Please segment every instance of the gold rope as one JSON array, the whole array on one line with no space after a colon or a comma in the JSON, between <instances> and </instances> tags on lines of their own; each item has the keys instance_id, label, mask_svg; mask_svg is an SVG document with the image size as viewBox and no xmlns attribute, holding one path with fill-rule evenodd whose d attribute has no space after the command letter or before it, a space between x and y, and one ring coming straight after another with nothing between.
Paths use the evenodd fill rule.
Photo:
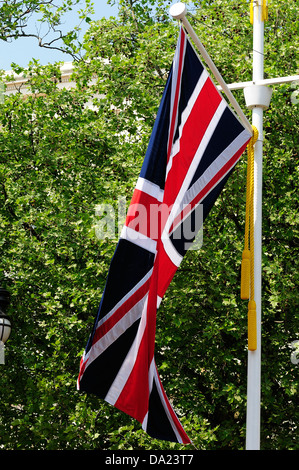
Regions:
<instances>
[{"instance_id":1,"label":"gold rope","mask_svg":"<svg viewBox=\"0 0 299 470\"><path fill-rule=\"evenodd\" d=\"M242 256L241 273L241 299L250 299L248 305L248 347L251 351L256 349L256 305L254 299L254 145L258 138L258 131L254 125L253 128L253 136L250 140L247 147L248 160L247 173L246 204L245 229L245 233L244 248Z\"/></svg>"},{"instance_id":2,"label":"gold rope","mask_svg":"<svg viewBox=\"0 0 299 470\"><path fill-rule=\"evenodd\" d=\"M261 0L261 21L267 21L268 19L268 6L269 0ZM254 4L259 5L258 0L251 0L250 5L250 23L253 24L254 22Z\"/></svg>"}]
</instances>

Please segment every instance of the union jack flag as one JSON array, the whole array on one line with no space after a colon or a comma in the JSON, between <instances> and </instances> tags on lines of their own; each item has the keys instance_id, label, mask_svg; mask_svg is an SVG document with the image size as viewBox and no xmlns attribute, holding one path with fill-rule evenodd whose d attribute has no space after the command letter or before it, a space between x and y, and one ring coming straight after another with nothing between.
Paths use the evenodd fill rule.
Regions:
<instances>
[{"instance_id":1,"label":"union jack flag","mask_svg":"<svg viewBox=\"0 0 299 470\"><path fill-rule=\"evenodd\" d=\"M193 48L183 28L181 28L176 50L145 157L123 228L109 270L106 284L92 331L80 364L78 383L79 390L95 394L142 423L142 428L154 438L186 444L190 441L167 397L158 374L154 356L156 321L156 313L162 299L191 242L204 221L251 137L233 113L216 88ZM198 217L200 211L203 217Z\"/></svg>"}]
</instances>

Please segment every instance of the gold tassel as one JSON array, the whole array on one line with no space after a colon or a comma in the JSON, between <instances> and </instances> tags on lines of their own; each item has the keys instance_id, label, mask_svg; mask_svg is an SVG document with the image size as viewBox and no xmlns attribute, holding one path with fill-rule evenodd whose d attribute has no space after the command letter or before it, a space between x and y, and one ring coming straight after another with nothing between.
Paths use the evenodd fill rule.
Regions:
<instances>
[{"instance_id":1,"label":"gold tassel","mask_svg":"<svg viewBox=\"0 0 299 470\"><path fill-rule=\"evenodd\" d=\"M262 9L262 21L264 21L264 22L268 20L268 0L263 0Z\"/></svg>"},{"instance_id":2,"label":"gold tassel","mask_svg":"<svg viewBox=\"0 0 299 470\"><path fill-rule=\"evenodd\" d=\"M253 0L251 0L250 5L250 23L253 24L254 20L254 13L253 4Z\"/></svg>"},{"instance_id":3,"label":"gold tassel","mask_svg":"<svg viewBox=\"0 0 299 470\"><path fill-rule=\"evenodd\" d=\"M250 259L251 255L249 250L244 250L242 255L241 272L241 299L246 300L244 299L249 299L250 289Z\"/></svg>"},{"instance_id":4,"label":"gold tassel","mask_svg":"<svg viewBox=\"0 0 299 470\"><path fill-rule=\"evenodd\" d=\"M261 22L262 20L264 22L268 20L268 1L270 0L261 0ZM250 5L250 22L253 26L254 20L254 3L256 3L260 1L260 0L251 0Z\"/></svg>"},{"instance_id":5,"label":"gold tassel","mask_svg":"<svg viewBox=\"0 0 299 470\"><path fill-rule=\"evenodd\" d=\"M256 350L257 348L257 332L256 311L256 305L255 301L250 300L248 303L248 349L252 351Z\"/></svg>"}]
</instances>

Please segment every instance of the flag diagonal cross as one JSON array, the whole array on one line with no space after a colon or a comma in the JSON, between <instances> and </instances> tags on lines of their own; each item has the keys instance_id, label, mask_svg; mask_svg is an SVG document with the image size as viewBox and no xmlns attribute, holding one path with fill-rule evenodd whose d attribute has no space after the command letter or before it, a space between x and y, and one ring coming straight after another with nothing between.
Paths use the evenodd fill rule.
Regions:
<instances>
[{"instance_id":1,"label":"flag diagonal cross","mask_svg":"<svg viewBox=\"0 0 299 470\"><path fill-rule=\"evenodd\" d=\"M156 314L163 297L192 241L211 209L251 138L251 134L236 117L213 83L208 73L195 52L184 29L181 28L175 53L145 157L123 228L109 270L104 291L91 333L81 361L78 382L78 390L95 394L140 422L144 430L154 438L186 444L190 441L164 390L155 361ZM160 211L161 218L148 216L154 206ZM198 224L199 211L202 215Z\"/></svg>"}]
</instances>

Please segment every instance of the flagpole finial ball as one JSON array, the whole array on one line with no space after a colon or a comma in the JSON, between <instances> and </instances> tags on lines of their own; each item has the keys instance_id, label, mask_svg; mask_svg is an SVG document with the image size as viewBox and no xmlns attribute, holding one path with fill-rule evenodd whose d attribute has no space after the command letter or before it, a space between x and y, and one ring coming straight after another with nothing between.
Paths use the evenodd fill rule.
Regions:
<instances>
[{"instance_id":1,"label":"flagpole finial ball","mask_svg":"<svg viewBox=\"0 0 299 470\"><path fill-rule=\"evenodd\" d=\"M170 8L169 12L171 16L175 19L179 19L178 20L182 18L186 15L187 11L186 6L184 3L180 2L173 4Z\"/></svg>"}]
</instances>

